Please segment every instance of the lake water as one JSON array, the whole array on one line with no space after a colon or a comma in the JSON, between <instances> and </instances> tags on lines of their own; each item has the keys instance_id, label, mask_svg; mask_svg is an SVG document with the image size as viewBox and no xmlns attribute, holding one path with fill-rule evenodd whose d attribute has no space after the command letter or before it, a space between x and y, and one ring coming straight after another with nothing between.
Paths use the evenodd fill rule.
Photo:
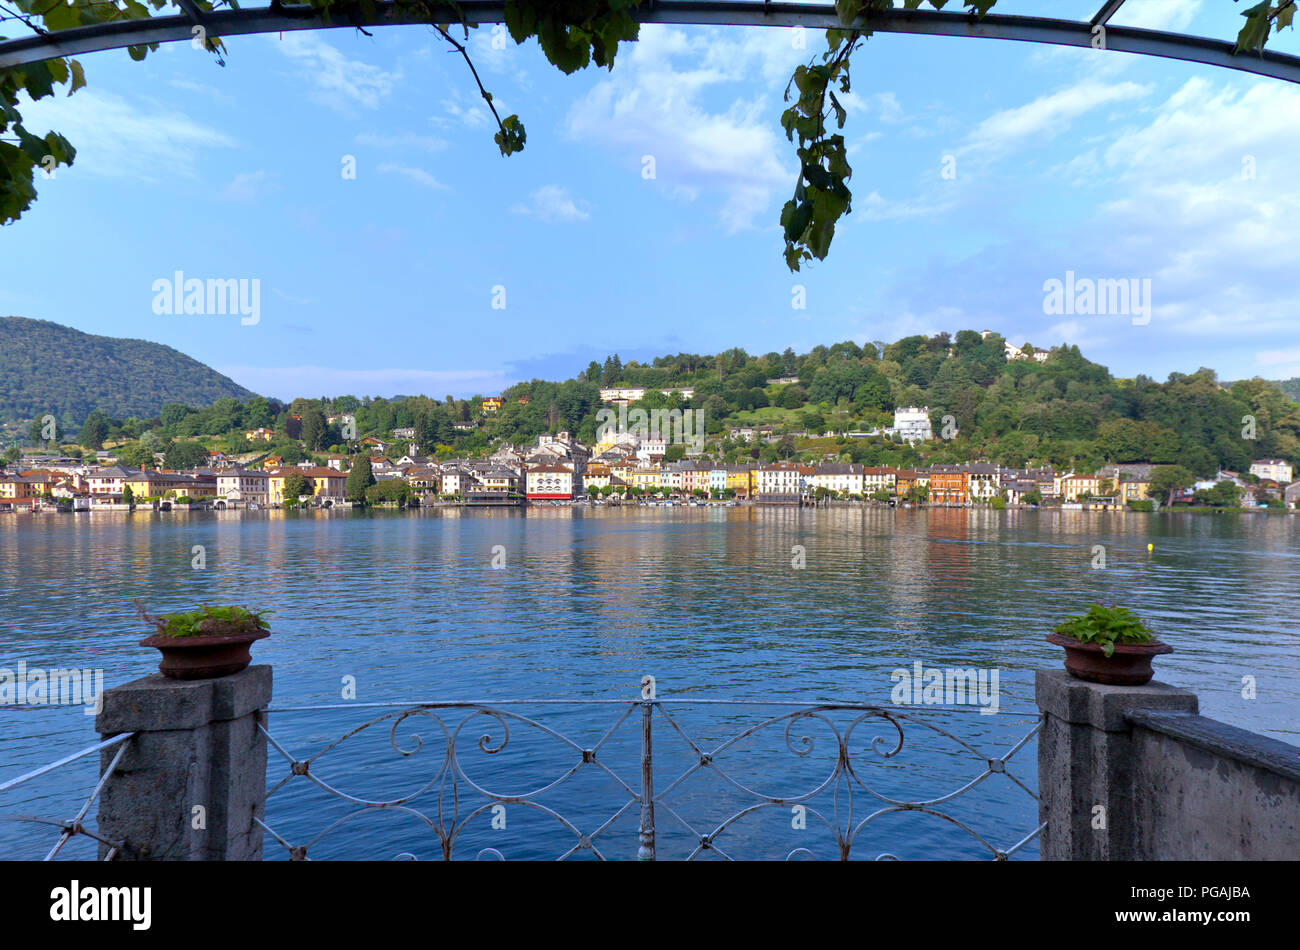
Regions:
<instances>
[{"instance_id":1,"label":"lake water","mask_svg":"<svg viewBox=\"0 0 1300 950\"><path fill-rule=\"evenodd\" d=\"M159 655L136 644L146 634L132 604L139 598L154 612L225 602L272 609L273 636L253 646L254 660L274 666L274 706L448 700L635 700L642 675L654 675L660 700L843 701L890 706L896 669L970 667L999 673L998 713L911 707L902 752L887 759L866 748L872 736L897 739L892 726L875 718L857 727L850 744L857 776L882 795L908 799L937 798L981 773L984 763L931 725L989 755L1001 754L1033 727L1033 670L1061 667L1062 653L1042 638L1064 616L1097 601L1132 606L1177 652L1157 659L1158 679L1197 691L1204 715L1300 745L1300 633L1295 585L1300 555L1295 517L1015 511L849 509L544 509L513 511L102 514L0 517L0 667L103 669L108 687L153 672ZM429 716L403 722L391 745L386 724L342 744L312 769L356 796L392 799L431 780L441 759L441 729ZM732 779L784 798L814 787L835 767L835 738L824 723L804 721L791 731L815 740L806 757L785 746L784 723L761 732L717 762ZM562 776L576 755L534 727L512 722L509 746L489 757L474 745L483 733L501 739L501 725L480 715L464 725L459 758L471 778L514 794ZM94 742L93 719L78 708L0 707L0 782ZM865 826L854 856L987 858L989 850L950 822L916 813L887 815ZM417 815L388 812L345 823L311 848L312 857L438 857L437 843ZM456 855L493 847L509 857L555 857L576 839L536 809L511 804L495 830L490 809L470 819ZM786 805L743 818L717 841L733 857L782 857L798 847L833 858L835 842L810 813L802 830ZM1036 803L1001 775L942 808L1003 848L1036 827ZM96 777L88 760L0 796L0 812L69 818ZM268 801L268 824L297 844L350 811L298 778ZM542 800L587 832L628 800L613 780L588 767ZM287 749L304 756L386 709L346 709L320 713L272 713L270 730ZM703 750L786 709L777 706L667 705L668 713ZM752 801L707 768L687 779L669 803L684 822L704 831ZM543 705L508 706L591 748L626 710L621 704ZM640 712L636 710L601 750L601 759L628 785L639 783ZM653 724L657 792L698 759L665 719ZM44 855L54 829L0 821L0 856ZM595 839L606 856L628 859L636 854L636 812L632 808ZM696 836L660 807L660 857L688 854ZM1015 777L1036 788L1032 741L1008 765ZM856 788L853 825L880 805ZM807 807L831 816L830 792ZM204 546L206 567L193 569L194 545ZM461 803L461 818L485 802L472 796ZM467 716L463 710L442 715L452 730ZM266 856L281 859L285 850L267 837ZM432 794L412 804L436 815ZM1242 696L1245 677L1254 678L1255 699ZM286 769L272 750L272 781ZM91 855L84 838L67 853ZM1016 857L1037 857L1033 842Z\"/></svg>"}]
</instances>

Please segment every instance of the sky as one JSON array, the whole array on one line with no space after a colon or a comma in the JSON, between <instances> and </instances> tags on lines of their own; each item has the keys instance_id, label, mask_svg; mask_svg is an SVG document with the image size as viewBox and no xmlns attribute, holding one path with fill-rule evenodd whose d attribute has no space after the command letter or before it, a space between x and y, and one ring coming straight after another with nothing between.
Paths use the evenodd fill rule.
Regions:
<instances>
[{"instance_id":1,"label":"sky","mask_svg":"<svg viewBox=\"0 0 1300 950\"><path fill-rule=\"evenodd\" d=\"M63 132L78 150L75 164L38 183L39 199L20 221L0 231L0 314L50 320L88 332L164 342L268 397L491 394L522 378L566 379L613 352L628 360L742 347L752 354L980 328L1044 348L1069 342L1120 377L1215 369L1223 379L1300 376L1294 281L1300 259L1300 87L1235 71L1128 54L1001 41L877 34L855 54L846 128L854 209L840 224L828 258L792 275L784 265L779 211L793 190L798 162L778 123L790 71L825 48L822 33L781 28L642 27L640 41L622 47L614 67L561 75L531 42L521 47L486 24L474 32L468 47L502 115L518 113L528 132L525 151L504 159L491 139L495 126L462 59L427 26L342 29L227 38L226 66L187 43L166 44L137 64L122 49L82 56L88 87L23 107L29 130ZM155 313L156 283L183 278L259 281L257 323L233 315ZM1242 5L1215 0L1130 0L1112 22L1234 39ZM1076 281L1133 280L1150 314L1048 313L1046 286L1071 272ZM995 12L1086 18L1101 0L1001 0ZM1291 32L1270 39L1270 49L1300 52Z\"/></svg>"}]
</instances>

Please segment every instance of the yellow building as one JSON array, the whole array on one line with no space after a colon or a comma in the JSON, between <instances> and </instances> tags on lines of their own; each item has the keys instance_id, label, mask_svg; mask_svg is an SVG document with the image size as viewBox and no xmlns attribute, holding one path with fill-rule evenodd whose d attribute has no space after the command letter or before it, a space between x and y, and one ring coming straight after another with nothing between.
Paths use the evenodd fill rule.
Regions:
<instances>
[{"instance_id":1,"label":"yellow building","mask_svg":"<svg viewBox=\"0 0 1300 950\"><path fill-rule=\"evenodd\" d=\"M1142 500L1147 499L1150 485L1150 481L1134 479L1117 482L1115 491L1120 500L1124 502Z\"/></svg>"},{"instance_id":2,"label":"yellow building","mask_svg":"<svg viewBox=\"0 0 1300 950\"><path fill-rule=\"evenodd\" d=\"M752 490L752 471L742 466L727 466L725 487L734 491L739 497L748 497Z\"/></svg>"},{"instance_id":3,"label":"yellow building","mask_svg":"<svg viewBox=\"0 0 1300 950\"><path fill-rule=\"evenodd\" d=\"M631 478L628 483L636 488L647 489L660 487L660 479L661 473L659 469L648 467L638 467L631 472Z\"/></svg>"},{"instance_id":4,"label":"yellow building","mask_svg":"<svg viewBox=\"0 0 1300 950\"><path fill-rule=\"evenodd\" d=\"M191 479L177 474L146 470L125 480L125 485L130 487L133 495L137 499L145 497L164 497L168 492L186 493L193 483Z\"/></svg>"},{"instance_id":5,"label":"yellow building","mask_svg":"<svg viewBox=\"0 0 1300 950\"><path fill-rule=\"evenodd\" d=\"M1088 475L1071 473L1060 477L1057 481L1057 491L1065 502L1074 502L1084 495L1095 496L1099 494L1101 480L1095 475Z\"/></svg>"},{"instance_id":6,"label":"yellow building","mask_svg":"<svg viewBox=\"0 0 1300 950\"><path fill-rule=\"evenodd\" d=\"M495 413L502 407L503 403L501 399L497 397L489 397L482 400L481 407L482 411L486 413L488 412Z\"/></svg>"},{"instance_id":7,"label":"yellow building","mask_svg":"<svg viewBox=\"0 0 1300 950\"><path fill-rule=\"evenodd\" d=\"M285 467L269 473L267 480L268 497L271 504L285 504L284 488L286 479L291 473L298 473L307 478L312 488L312 497L328 501L343 500L347 474L323 467L302 468L298 467Z\"/></svg>"}]
</instances>

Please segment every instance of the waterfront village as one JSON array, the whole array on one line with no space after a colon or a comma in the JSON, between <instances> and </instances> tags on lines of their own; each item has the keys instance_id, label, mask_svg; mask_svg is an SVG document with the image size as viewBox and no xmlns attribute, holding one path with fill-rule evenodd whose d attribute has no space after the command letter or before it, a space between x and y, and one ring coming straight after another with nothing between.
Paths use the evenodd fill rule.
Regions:
<instances>
[{"instance_id":1,"label":"waterfront village","mask_svg":"<svg viewBox=\"0 0 1300 950\"><path fill-rule=\"evenodd\" d=\"M345 508L368 504L384 507L571 505L807 505L851 503L897 506L965 507L970 506L1153 510L1165 505L1295 509L1300 503L1300 481L1293 481L1292 464L1276 458L1253 461L1247 474L1225 471L1190 485L1162 484L1158 466L1145 463L1105 465L1094 471L1056 470L1049 467L1017 469L985 462L903 468L836 461L760 461L724 463L701 453L686 457L672 434L605 427L593 445L584 445L565 431L543 434L528 446L503 443L481 457L438 459L422 456L412 428L392 429L390 441L372 435L358 441L352 454L333 453L288 464L273 454L206 451L208 462L183 471L165 469L159 452L153 468L124 466L109 449L96 452L93 460L38 453L24 455L0 475L0 511L158 511L198 509L251 510L286 507ZM935 439L927 407L899 407L892 427L866 432L825 433L840 440L875 437L913 445ZM726 435L734 442L772 445L790 437L767 426L735 426ZM613 389L601 391L603 402L625 406L645 393ZM270 429L247 431L249 441L270 440ZM481 412L495 412L501 400L483 399ZM329 424L351 424L351 413L329 417ZM356 466L369 466L362 479L348 480Z\"/></svg>"}]
</instances>

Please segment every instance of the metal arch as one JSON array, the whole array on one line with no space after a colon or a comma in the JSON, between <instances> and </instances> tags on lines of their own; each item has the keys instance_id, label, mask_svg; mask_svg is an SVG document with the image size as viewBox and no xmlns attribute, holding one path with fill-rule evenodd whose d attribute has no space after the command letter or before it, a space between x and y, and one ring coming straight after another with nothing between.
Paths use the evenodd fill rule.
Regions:
<instances>
[{"instance_id":1,"label":"metal arch","mask_svg":"<svg viewBox=\"0 0 1300 950\"><path fill-rule=\"evenodd\" d=\"M1300 84L1300 57L1268 51L1236 55L1233 42L1167 32L1106 25L1124 0L1108 0L1089 22L993 13L980 19L968 13L892 9L863 16L859 25L874 32L1009 40L1090 48L1095 24L1105 26L1105 50L1170 58L1248 72ZM46 59L143 44L191 40L194 21L186 14L99 24L0 41L0 69ZM641 23L712 25L779 26L823 29L840 26L833 4L765 2L761 0L680 0L650 4L632 12ZM364 16L357 9L328 22L308 4L211 12L203 16L210 33L218 37L299 30L418 24L428 22L387 2L376 2L374 15ZM495 0L466 0L458 5L471 23L496 23L504 20L504 4Z\"/></svg>"}]
</instances>

